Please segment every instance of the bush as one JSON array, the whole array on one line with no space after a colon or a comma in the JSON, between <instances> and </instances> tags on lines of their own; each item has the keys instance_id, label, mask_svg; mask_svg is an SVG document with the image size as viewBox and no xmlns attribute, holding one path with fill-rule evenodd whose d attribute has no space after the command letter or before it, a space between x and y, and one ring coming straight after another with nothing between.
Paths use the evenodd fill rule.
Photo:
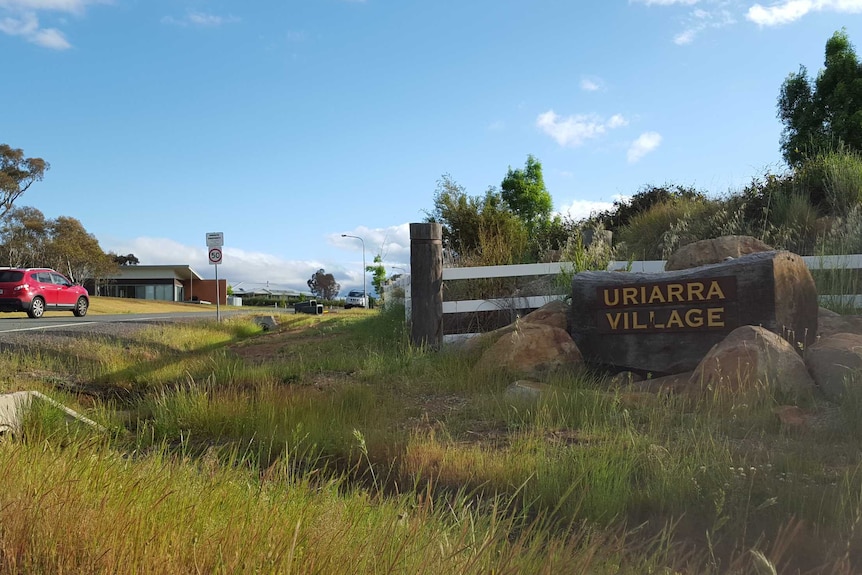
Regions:
<instances>
[{"instance_id":1,"label":"bush","mask_svg":"<svg viewBox=\"0 0 862 575\"><path fill-rule=\"evenodd\" d=\"M679 247L706 237L712 237L712 228L708 225L719 206L714 202L701 198L679 198L660 203L653 206L646 211L632 218L628 225L618 231L620 256L637 260L658 260L665 259Z\"/></svg>"},{"instance_id":2,"label":"bush","mask_svg":"<svg viewBox=\"0 0 862 575\"><path fill-rule=\"evenodd\" d=\"M826 159L825 187L826 199L832 214L839 216L845 216L862 201L862 157L858 152L852 151L830 154Z\"/></svg>"}]
</instances>

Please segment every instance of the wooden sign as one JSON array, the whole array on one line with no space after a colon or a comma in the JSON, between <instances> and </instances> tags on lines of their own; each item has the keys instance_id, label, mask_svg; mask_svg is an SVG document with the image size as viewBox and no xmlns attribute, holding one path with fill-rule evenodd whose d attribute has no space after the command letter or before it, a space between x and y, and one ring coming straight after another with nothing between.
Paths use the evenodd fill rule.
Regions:
<instances>
[{"instance_id":1,"label":"wooden sign","mask_svg":"<svg viewBox=\"0 0 862 575\"><path fill-rule=\"evenodd\" d=\"M803 260L793 253L772 251L753 254L725 262L673 272L644 274L617 272L584 272L575 275L572 284L571 334L587 361L615 367L664 374L679 373L693 369L711 347L740 325L760 325L785 337L800 349L814 341L817 324L817 298L813 280Z\"/></svg>"}]
</instances>

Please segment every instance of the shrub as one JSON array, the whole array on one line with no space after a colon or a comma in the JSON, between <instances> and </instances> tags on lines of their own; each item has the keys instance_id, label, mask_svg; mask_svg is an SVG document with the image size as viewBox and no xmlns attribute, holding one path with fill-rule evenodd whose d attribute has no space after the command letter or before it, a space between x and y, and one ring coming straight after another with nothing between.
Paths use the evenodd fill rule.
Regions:
<instances>
[{"instance_id":1,"label":"shrub","mask_svg":"<svg viewBox=\"0 0 862 575\"><path fill-rule=\"evenodd\" d=\"M648 260L656 260L665 259L680 246L711 236L711 230L702 223L709 221L709 215L715 213L717 207L715 203L702 198L679 198L657 204L632 218L628 225L620 229L618 236L623 251L620 255L629 259Z\"/></svg>"},{"instance_id":2,"label":"shrub","mask_svg":"<svg viewBox=\"0 0 862 575\"><path fill-rule=\"evenodd\" d=\"M827 202L832 213L839 216L845 216L862 201L862 157L858 152L852 151L841 153L832 153L826 159L826 170L824 184Z\"/></svg>"}]
</instances>

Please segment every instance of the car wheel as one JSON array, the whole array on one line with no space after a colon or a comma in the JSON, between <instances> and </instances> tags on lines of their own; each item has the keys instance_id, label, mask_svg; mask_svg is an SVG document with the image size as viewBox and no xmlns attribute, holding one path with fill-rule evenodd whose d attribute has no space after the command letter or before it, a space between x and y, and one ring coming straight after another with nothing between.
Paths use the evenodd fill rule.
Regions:
<instances>
[{"instance_id":1,"label":"car wheel","mask_svg":"<svg viewBox=\"0 0 862 575\"><path fill-rule=\"evenodd\" d=\"M347 310L351 309L352 306L350 305L346 305L345 304L344 309Z\"/></svg>"},{"instance_id":2,"label":"car wheel","mask_svg":"<svg viewBox=\"0 0 862 575\"><path fill-rule=\"evenodd\" d=\"M27 312L30 318L40 318L44 314L45 308L45 303L43 298L37 296L33 298L30 307Z\"/></svg>"},{"instance_id":3,"label":"car wheel","mask_svg":"<svg viewBox=\"0 0 862 575\"><path fill-rule=\"evenodd\" d=\"M82 317L86 315L88 310L88 300L84 297L79 297L73 310L73 314L77 317Z\"/></svg>"}]
</instances>

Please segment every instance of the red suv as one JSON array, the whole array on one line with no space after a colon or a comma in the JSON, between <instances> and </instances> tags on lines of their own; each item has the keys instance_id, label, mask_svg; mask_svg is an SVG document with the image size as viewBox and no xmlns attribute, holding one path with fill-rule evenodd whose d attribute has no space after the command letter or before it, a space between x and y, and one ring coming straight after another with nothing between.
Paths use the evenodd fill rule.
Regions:
<instances>
[{"instance_id":1,"label":"red suv","mask_svg":"<svg viewBox=\"0 0 862 575\"><path fill-rule=\"evenodd\" d=\"M25 311L32 318L40 318L45 311L64 310L71 310L75 316L82 317L86 315L89 305L89 298L86 289L73 283L63 275L53 270L44 268L0 268L0 311L7 312Z\"/></svg>"}]
</instances>

